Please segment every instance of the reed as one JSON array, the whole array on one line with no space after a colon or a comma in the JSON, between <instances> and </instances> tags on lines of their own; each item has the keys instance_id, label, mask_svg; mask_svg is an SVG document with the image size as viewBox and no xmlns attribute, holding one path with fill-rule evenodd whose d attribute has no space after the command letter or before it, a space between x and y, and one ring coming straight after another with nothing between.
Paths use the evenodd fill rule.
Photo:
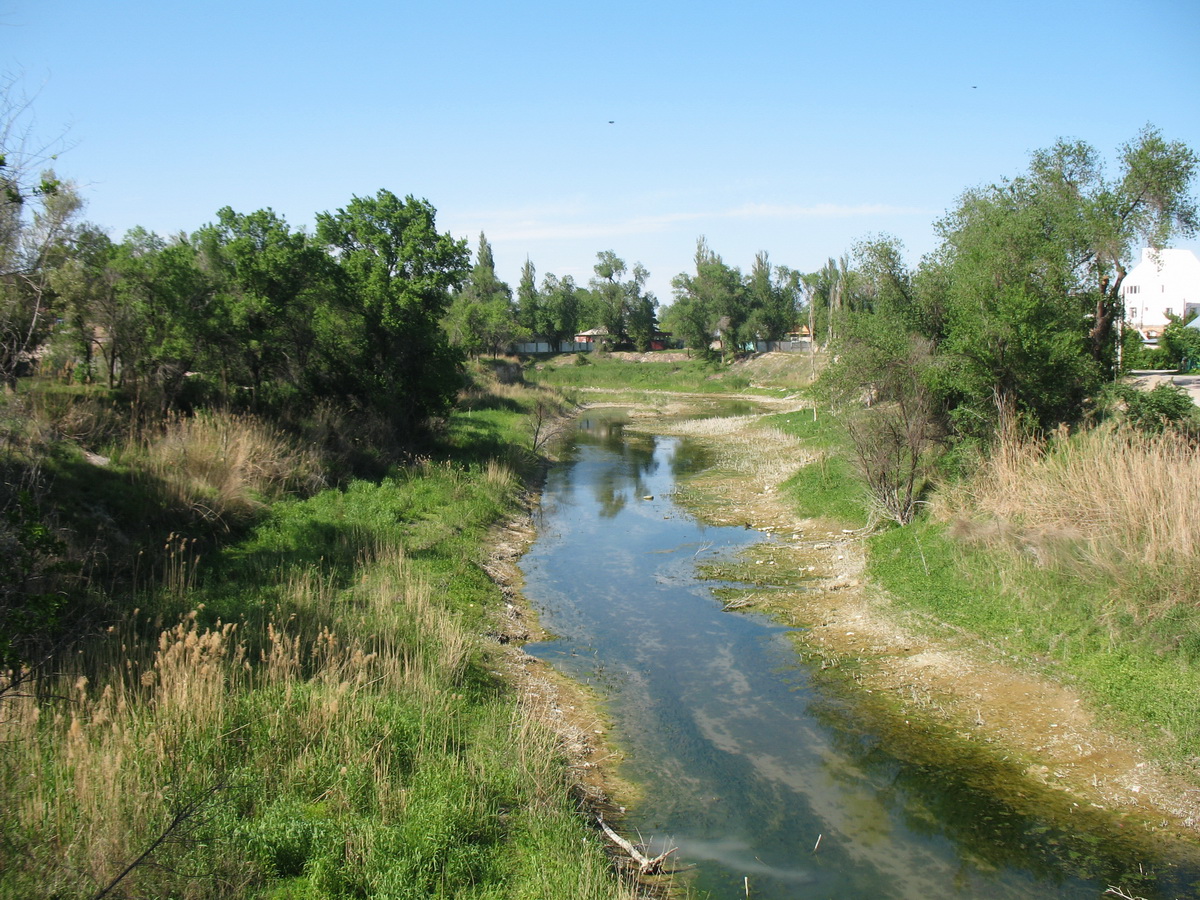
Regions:
<instances>
[{"instance_id":1,"label":"reed","mask_svg":"<svg viewBox=\"0 0 1200 900\"><path fill-rule=\"evenodd\" d=\"M1200 597L1200 456L1190 441L1174 432L1152 434L1106 426L1070 436L1060 435L1047 442L1007 441L986 463L975 479L942 491L931 505L935 515L943 521L956 521L958 535L1012 554L1025 556L1046 567L1112 583L1106 606L1135 623L1144 623L1196 605Z\"/></svg>"},{"instance_id":2,"label":"reed","mask_svg":"<svg viewBox=\"0 0 1200 900\"><path fill-rule=\"evenodd\" d=\"M180 507L198 512L206 519L246 518L261 510L266 502L297 490L310 490L322 483L321 459L312 451L304 449L265 422L254 417L218 411L205 411L192 416L173 415L161 426L128 438L122 453L123 462L135 468L140 477L161 485L167 498Z\"/></svg>"}]
</instances>

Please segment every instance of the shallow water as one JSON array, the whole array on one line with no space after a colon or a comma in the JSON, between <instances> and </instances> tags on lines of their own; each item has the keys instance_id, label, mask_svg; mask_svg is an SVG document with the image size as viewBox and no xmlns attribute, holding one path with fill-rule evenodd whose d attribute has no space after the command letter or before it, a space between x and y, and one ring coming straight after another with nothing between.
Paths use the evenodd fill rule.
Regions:
<instances>
[{"instance_id":1,"label":"shallow water","mask_svg":"<svg viewBox=\"0 0 1200 900\"><path fill-rule=\"evenodd\" d=\"M591 683L606 698L616 740L629 755L621 774L644 787L644 797L623 824L657 847L672 844L700 896L772 898L815 897L1099 897L1110 884L1147 898L1195 896L1200 870L1155 857L1122 838L1118 826L1050 791L1038 794L983 757L945 756L934 736L897 732L896 722L842 678L831 678L799 660L785 628L755 614L725 612L696 567L765 540L757 531L701 525L671 500L676 479L705 464L699 449L678 439L625 434L618 421L585 419L569 459L551 469L543 495L538 539L522 562L527 595L556 639L525 648L581 681Z\"/></svg>"}]
</instances>

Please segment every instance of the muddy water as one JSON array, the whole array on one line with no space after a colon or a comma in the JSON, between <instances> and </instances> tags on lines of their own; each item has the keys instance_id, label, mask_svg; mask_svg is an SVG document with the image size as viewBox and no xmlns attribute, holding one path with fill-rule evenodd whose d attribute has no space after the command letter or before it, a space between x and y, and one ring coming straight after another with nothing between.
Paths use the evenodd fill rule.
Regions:
<instances>
[{"instance_id":1,"label":"muddy water","mask_svg":"<svg viewBox=\"0 0 1200 900\"><path fill-rule=\"evenodd\" d=\"M936 737L896 731L896 722L872 709L862 692L801 662L782 627L755 615L723 611L710 583L697 578L698 564L732 556L764 538L746 529L703 526L672 502L675 480L706 463L698 449L678 439L625 435L617 421L585 419L571 455L548 475L537 542L523 560L527 594L556 640L526 648L570 675L599 688L628 759L621 774L644 788L644 795L623 824L655 846L677 845L682 875L702 896L772 898L1098 897L1112 884L1146 898L1195 896L1200 870L1152 854L1111 823L1049 791L1041 797L990 761L938 755Z\"/></svg>"}]
</instances>

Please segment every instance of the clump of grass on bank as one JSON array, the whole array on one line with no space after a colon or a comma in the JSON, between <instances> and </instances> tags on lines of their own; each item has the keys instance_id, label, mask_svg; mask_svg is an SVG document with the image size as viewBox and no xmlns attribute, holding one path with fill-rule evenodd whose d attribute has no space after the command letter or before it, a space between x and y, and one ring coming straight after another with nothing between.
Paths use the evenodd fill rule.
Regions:
<instances>
[{"instance_id":1,"label":"clump of grass on bank","mask_svg":"<svg viewBox=\"0 0 1200 900\"><path fill-rule=\"evenodd\" d=\"M504 599L481 568L486 530L516 508L519 480L502 460L473 461L468 435L451 423L446 437L461 460L418 460L385 478L271 503L240 538L200 559L186 534L167 541L163 560L146 564L136 598L112 598L127 610L111 628L61 655L52 676L0 696L0 777L7 806L0 828L0 896L121 897L376 898L457 897L631 897L631 889L614 882L601 843L591 839L573 801L568 770L555 737L527 717L495 671L494 651L480 637ZM267 497L287 481L272 470L240 463L224 474L219 463L253 456L228 432L202 424L173 433L182 446L130 451L125 467L151 459L161 480L174 468L207 474L201 485L236 485L247 497ZM488 424L487 435L511 435L522 429L522 412L514 408ZM179 475L187 496L211 496Z\"/></svg>"},{"instance_id":2,"label":"clump of grass on bank","mask_svg":"<svg viewBox=\"0 0 1200 900\"><path fill-rule=\"evenodd\" d=\"M299 447L286 435L256 417L229 413L203 411L191 416L172 416L158 428L148 429L127 441L120 455L143 478L151 479L163 488L168 500L183 508L201 511L201 515L224 519L247 519L273 500L294 492L310 493L324 482L320 457L311 450Z\"/></svg>"},{"instance_id":3,"label":"clump of grass on bank","mask_svg":"<svg viewBox=\"0 0 1200 900\"><path fill-rule=\"evenodd\" d=\"M1200 507L1200 460L1184 439L1168 434L1153 436L1123 430L1099 429L1046 443L1001 446L975 478L946 489L934 498L931 519L872 539L870 572L898 601L979 634L1003 650L1050 660L1123 716L1127 727L1168 757L1187 758L1200 754L1200 561L1194 510Z\"/></svg>"},{"instance_id":4,"label":"clump of grass on bank","mask_svg":"<svg viewBox=\"0 0 1200 900\"><path fill-rule=\"evenodd\" d=\"M960 519L964 535L1011 553L1032 555L1048 567L1111 580L1114 587L1105 611L1105 620L1127 618L1136 628L1198 604L1200 593L1200 458L1192 441L1170 431L1154 435L1130 429L1100 428L1043 444L1034 441L1001 445L971 482L943 492L933 510L941 520Z\"/></svg>"},{"instance_id":5,"label":"clump of grass on bank","mask_svg":"<svg viewBox=\"0 0 1200 900\"><path fill-rule=\"evenodd\" d=\"M813 409L805 409L794 412L770 417L766 421L800 442L801 446L810 453L810 460L783 483L798 513L808 517L828 519L857 527L863 526L869 518L869 498L849 459L849 452L845 430L834 417Z\"/></svg>"}]
</instances>

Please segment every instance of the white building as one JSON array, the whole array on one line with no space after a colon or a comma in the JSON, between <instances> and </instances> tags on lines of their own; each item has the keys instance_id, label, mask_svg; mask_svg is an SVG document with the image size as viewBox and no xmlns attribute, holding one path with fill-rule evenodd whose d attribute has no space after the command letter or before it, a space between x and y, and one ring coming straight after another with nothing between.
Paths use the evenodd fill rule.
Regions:
<instances>
[{"instance_id":1,"label":"white building","mask_svg":"<svg viewBox=\"0 0 1200 900\"><path fill-rule=\"evenodd\" d=\"M1140 262L1130 269L1122 284L1121 292L1125 307L1125 317L1128 325L1139 330L1148 343L1155 343L1170 320L1167 316L1185 316L1193 311L1200 311L1200 261L1190 250L1165 248L1157 251L1152 248L1145 248Z\"/></svg>"}]
</instances>

